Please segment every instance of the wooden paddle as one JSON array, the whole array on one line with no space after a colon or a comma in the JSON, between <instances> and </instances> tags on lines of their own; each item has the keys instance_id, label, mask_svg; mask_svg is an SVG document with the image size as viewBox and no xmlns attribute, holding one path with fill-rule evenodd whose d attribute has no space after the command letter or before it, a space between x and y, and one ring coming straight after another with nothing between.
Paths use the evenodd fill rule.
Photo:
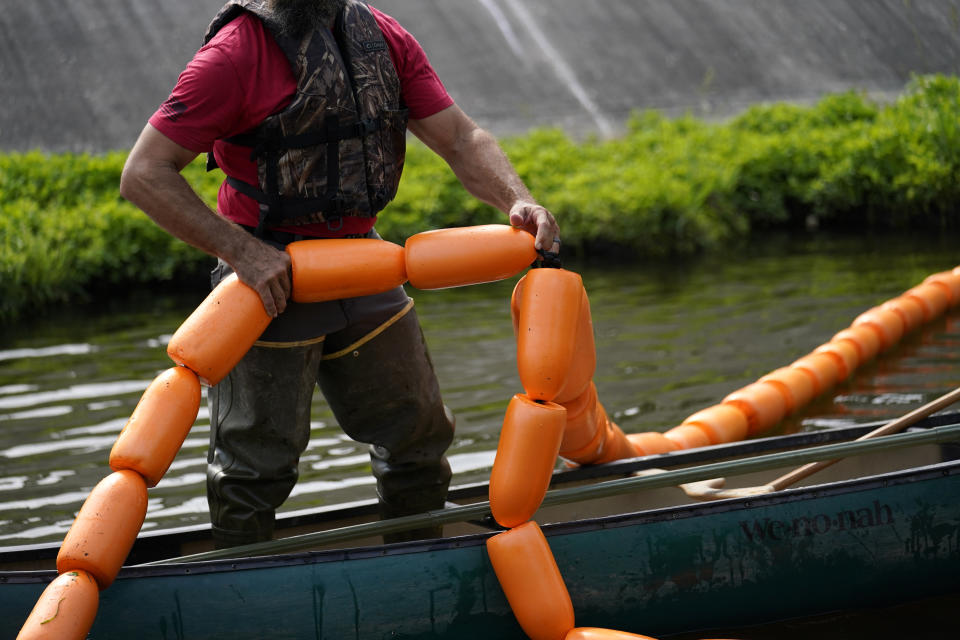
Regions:
<instances>
[{"instance_id":1,"label":"wooden paddle","mask_svg":"<svg viewBox=\"0 0 960 640\"><path fill-rule=\"evenodd\" d=\"M679 485L689 497L700 500L714 500L761 495L781 490L839 461L839 458L806 464L776 479L768 484L750 487L727 489L722 488L725 482L724 478L717 478ZM870 439L897 433L924 418L960 400L960 386L934 400L862 436L856 440Z\"/></svg>"}]
</instances>

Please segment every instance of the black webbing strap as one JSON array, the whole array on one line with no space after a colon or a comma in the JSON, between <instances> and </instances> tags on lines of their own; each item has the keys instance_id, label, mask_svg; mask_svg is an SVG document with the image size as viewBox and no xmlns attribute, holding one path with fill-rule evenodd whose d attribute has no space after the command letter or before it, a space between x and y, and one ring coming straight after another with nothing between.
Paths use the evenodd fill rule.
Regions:
<instances>
[{"instance_id":1,"label":"black webbing strap","mask_svg":"<svg viewBox=\"0 0 960 640\"><path fill-rule=\"evenodd\" d=\"M562 268L562 263L559 256L559 253L550 252L543 250L537 250L538 258L531 264L531 268Z\"/></svg>"},{"instance_id":2,"label":"black webbing strap","mask_svg":"<svg viewBox=\"0 0 960 640\"><path fill-rule=\"evenodd\" d=\"M251 159L255 159L262 154L272 152L278 152L288 149L304 148L322 144L337 143L344 140L363 137L379 130L383 125L381 117L374 119L366 119L346 125L335 125L327 124L323 131L312 132L287 136L267 136L261 133L249 132L225 138L226 142L242 146L251 147ZM328 120L337 118L331 116Z\"/></svg>"},{"instance_id":3,"label":"black webbing strap","mask_svg":"<svg viewBox=\"0 0 960 640\"><path fill-rule=\"evenodd\" d=\"M327 211L334 205L328 197L313 198L280 198L286 217L298 217L318 211ZM227 183L237 191L268 207L274 202L267 193L254 186L233 177L227 176ZM271 221L277 218L271 215Z\"/></svg>"},{"instance_id":4,"label":"black webbing strap","mask_svg":"<svg viewBox=\"0 0 960 640\"><path fill-rule=\"evenodd\" d=\"M341 182L340 169L339 141L327 143L326 150L326 166L327 170L326 185L326 198L331 202L337 202L337 195L339 191ZM328 133L335 131L339 128L339 117L335 115L330 115L326 118L325 127ZM340 211L331 212L336 216L339 216Z\"/></svg>"}]
</instances>

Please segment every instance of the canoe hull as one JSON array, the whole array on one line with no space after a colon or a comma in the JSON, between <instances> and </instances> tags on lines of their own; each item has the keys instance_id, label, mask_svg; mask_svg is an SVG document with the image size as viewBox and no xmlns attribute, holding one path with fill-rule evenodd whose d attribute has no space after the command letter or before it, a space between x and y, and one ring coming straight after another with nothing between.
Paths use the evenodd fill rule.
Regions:
<instances>
[{"instance_id":1,"label":"canoe hull","mask_svg":"<svg viewBox=\"0 0 960 640\"><path fill-rule=\"evenodd\" d=\"M883 605L960 591L960 504L960 463L952 462L848 482L788 491L767 497L676 507L549 526L544 528L571 595L578 625L614 628L653 636L705 628L752 624L831 611ZM483 534L430 542L240 560L124 569L112 587L102 593L100 610L92 631L93 638L361 638L456 639L525 638L510 611L486 556ZM13 638L52 572L0 574L0 638Z\"/></svg>"}]
</instances>

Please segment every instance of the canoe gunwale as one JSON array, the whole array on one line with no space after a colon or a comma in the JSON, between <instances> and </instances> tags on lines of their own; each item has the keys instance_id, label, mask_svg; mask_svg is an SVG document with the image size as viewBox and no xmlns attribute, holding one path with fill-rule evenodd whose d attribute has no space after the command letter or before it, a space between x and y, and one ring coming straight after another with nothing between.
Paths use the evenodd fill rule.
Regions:
<instances>
[{"instance_id":1,"label":"canoe gunwale","mask_svg":"<svg viewBox=\"0 0 960 640\"><path fill-rule=\"evenodd\" d=\"M620 460L605 464L578 467L556 471L550 485L551 491L566 484L602 479L628 478L637 472L655 468L666 469L732 458L742 458L773 451L798 449L854 440L886 422L872 422L864 424L761 438L694 449ZM185 542L209 539L209 523L176 528L141 532L131 553L132 564L146 563L151 558L176 556L169 550ZM276 527L278 532L296 527L321 527L326 523L374 515L377 511L376 499L339 505L334 505L278 516ZM18 561L56 558L60 541L35 544L0 547L0 566ZM905 432L925 431L942 426L960 424L960 412L949 412L931 416L920 421ZM457 500L469 500L486 497L488 490L486 482L456 487L450 490L448 501L457 507ZM960 443L940 443L944 448L955 448L960 458ZM495 525L489 515L484 520ZM272 554L282 556L299 552ZM0 584L4 574L0 570ZM237 560L229 557L223 561Z\"/></svg>"},{"instance_id":2,"label":"canoe gunwale","mask_svg":"<svg viewBox=\"0 0 960 640\"><path fill-rule=\"evenodd\" d=\"M675 521L720 514L752 508L800 502L933 480L951 476L960 476L960 459L818 485L788 489L767 495L742 497L710 502L673 506L566 522L543 524L542 529L547 538L668 521ZM396 555L407 555L482 546L494 532L481 532L457 537L331 550L294 552L250 557L192 561L180 563L126 566L119 573L117 580L151 577L197 575L357 560ZM0 584L46 583L56 577L56 570L0 572Z\"/></svg>"},{"instance_id":3,"label":"canoe gunwale","mask_svg":"<svg viewBox=\"0 0 960 640\"><path fill-rule=\"evenodd\" d=\"M551 489L567 484L603 478L627 477L638 471L654 468L671 468L731 457L742 457L774 450L813 446L855 439L884 423L877 422L785 435L773 436L694 449L619 460L601 465L583 466L555 471L550 485ZM309 526L319 527L326 523L356 517L372 516L377 513L378 505L375 499L277 514L276 531ZM173 537L184 542L209 539L211 526L207 523L171 528L145 530L140 533L132 553L137 554L142 547L164 547L163 540ZM22 560L55 558L62 541L40 543L0 547L0 563ZM486 497L488 490L488 483L474 483L451 488L447 499L452 503ZM960 412L936 415L919 422L915 430L960 422ZM156 551L145 555L154 556L161 554Z\"/></svg>"}]
</instances>

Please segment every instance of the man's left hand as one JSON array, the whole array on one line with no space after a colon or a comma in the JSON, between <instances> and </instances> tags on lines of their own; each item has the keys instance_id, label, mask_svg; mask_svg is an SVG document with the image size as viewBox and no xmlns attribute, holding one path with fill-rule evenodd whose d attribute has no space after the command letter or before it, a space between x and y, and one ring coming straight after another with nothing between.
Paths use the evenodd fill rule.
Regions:
<instances>
[{"instance_id":1,"label":"man's left hand","mask_svg":"<svg viewBox=\"0 0 960 640\"><path fill-rule=\"evenodd\" d=\"M556 253L560 252L560 242L559 227L552 214L544 207L534 202L518 202L512 206L509 215L510 225L524 230L535 236L535 249Z\"/></svg>"}]
</instances>

